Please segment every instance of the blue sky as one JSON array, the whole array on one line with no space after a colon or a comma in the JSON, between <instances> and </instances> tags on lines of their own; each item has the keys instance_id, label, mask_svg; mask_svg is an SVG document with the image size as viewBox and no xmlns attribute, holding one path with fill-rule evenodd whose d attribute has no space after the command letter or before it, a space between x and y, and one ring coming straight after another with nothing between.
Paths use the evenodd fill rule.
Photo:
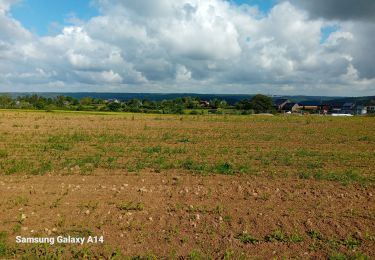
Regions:
<instances>
[{"instance_id":1,"label":"blue sky","mask_svg":"<svg viewBox=\"0 0 375 260\"><path fill-rule=\"evenodd\" d=\"M91 5L92 0L53 0L49 1L43 0L21 0L21 2L12 7L11 13L14 18L21 22L23 26L39 36L58 33L59 29L70 23L68 18L73 16L84 21L89 19L94 16L98 15L98 11ZM262 12L267 13L276 4L277 0L233 0L234 3L256 5Z\"/></svg>"},{"instance_id":2,"label":"blue sky","mask_svg":"<svg viewBox=\"0 0 375 260\"><path fill-rule=\"evenodd\" d=\"M277 0L234 0L232 1L238 4L245 4L254 5L258 6L261 11L265 13L267 13L277 2Z\"/></svg>"},{"instance_id":3,"label":"blue sky","mask_svg":"<svg viewBox=\"0 0 375 260\"><path fill-rule=\"evenodd\" d=\"M31 31L41 36L49 34L50 32L54 32L54 27L59 27L67 24L67 19L73 15L82 20L86 20L98 14L98 11L90 4L91 0L54 0L50 1L42 0L22 0L21 2L12 7L11 12L12 16L22 23L22 25Z\"/></svg>"},{"instance_id":4,"label":"blue sky","mask_svg":"<svg viewBox=\"0 0 375 260\"><path fill-rule=\"evenodd\" d=\"M320 43L323 44L333 32L335 32L339 30L339 26L335 25L331 26L326 26L321 29L321 35L322 35Z\"/></svg>"}]
</instances>

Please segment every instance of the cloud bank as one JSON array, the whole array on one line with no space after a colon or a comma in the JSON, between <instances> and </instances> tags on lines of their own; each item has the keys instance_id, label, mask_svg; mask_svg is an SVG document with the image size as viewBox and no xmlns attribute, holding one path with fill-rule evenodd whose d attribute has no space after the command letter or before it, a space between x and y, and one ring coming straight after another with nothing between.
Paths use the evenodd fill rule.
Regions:
<instances>
[{"instance_id":1,"label":"cloud bank","mask_svg":"<svg viewBox=\"0 0 375 260\"><path fill-rule=\"evenodd\" d=\"M189 92L212 93L256 93L330 95L375 95L375 62L373 49L375 28L373 17L367 12L374 7L371 1L336 1L332 0L318 1L281 1L267 14L262 13L256 6L238 5L222 0L160 0L156 1L140 0L95 0L94 5L100 10L100 15L87 21L64 27L62 31L55 35L39 37L26 30L9 12L14 0L0 0L0 91L84 91L139 92ZM321 30L332 25L337 29L325 37ZM343 6L353 7L353 12L347 12Z\"/></svg>"},{"instance_id":2,"label":"cloud bank","mask_svg":"<svg viewBox=\"0 0 375 260\"><path fill-rule=\"evenodd\" d=\"M375 21L375 1L371 0L313 0L315 1L307 0L290 0L295 6L300 7L309 11L310 15L314 18L320 18L322 17L327 19L342 20L366 20Z\"/></svg>"}]
</instances>

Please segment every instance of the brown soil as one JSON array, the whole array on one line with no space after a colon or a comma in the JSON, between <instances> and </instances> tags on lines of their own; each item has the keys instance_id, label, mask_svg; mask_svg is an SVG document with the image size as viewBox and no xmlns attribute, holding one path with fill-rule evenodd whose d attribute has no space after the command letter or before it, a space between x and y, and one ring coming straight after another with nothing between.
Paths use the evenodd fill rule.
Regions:
<instances>
[{"instance_id":1,"label":"brown soil","mask_svg":"<svg viewBox=\"0 0 375 260\"><path fill-rule=\"evenodd\" d=\"M340 118L318 117L184 116L113 114L57 113L0 111L0 258L42 257L47 258L110 258L116 255L133 257L138 256L156 258L225 259L253 258L268 259L275 257L310 259L335 257L364 259L375 258L375 163L375 118L367 117ZM54 245L49 247L15 244L16 236L35 237L55 236L62 235L81 236L104 236L103 245ZM63 255L55 254L61 250Z\"/></svg>"},{"instance_id":2,"label":"brown soil","mask_svg":"<svg viewBox=\"0 0 375 260\"><path fill-rule=\"evenodd\" d=\"M89 231L93 235L104 236L104 246L93 247L92 251L100 251L109 246L114 249L120 249L123 254L133 256L151 253L159 257L188 256L194 250L200 251L202 255L220 258L232 251L234 259L242 255L248 257L261 258L282 257L325 258L334 251L352 252L340 244L333 250L329 244L336 240L344 240L350 235L362 243L353 252L361 252L370 257L375 257L373 234L375 230L374 221L374 189L367 189L356 185L348 186L330 182L321 182L291 179L274 179L254 177L213 175L205 177L175 172L155 173L144 171L138 174L130 174L125 172L97 170L92 176L64 176L48 175L36 177L1 177L0 192L2 213L0 217L1 229L10 231L23 213L26 218L22 223L21 236L56 236L62 233L73 233ZM305 239L301 242L267 242L263 239L274 230L281 230L286 234L299 234ZM238 237L243 231L260 240L255 244L243 244ZM142 203L142 209L136 210L119 209L119 205L126 202ZM311 239L308 234L312 229L322 234L323 240ZM23 197L29 200L22 205L12 204L16 197ZM10 236L10 240L16 236Z\"/></svg>"}]
</instances>

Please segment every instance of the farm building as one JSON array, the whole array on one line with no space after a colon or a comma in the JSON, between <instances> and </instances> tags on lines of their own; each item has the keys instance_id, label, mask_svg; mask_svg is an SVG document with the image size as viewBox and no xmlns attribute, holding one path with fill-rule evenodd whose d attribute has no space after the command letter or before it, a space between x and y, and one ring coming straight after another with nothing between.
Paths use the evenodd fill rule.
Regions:
<instances>
[{"instance_id":1,"label":"farm building","mask_svg":"<svg viewBox=\"0 0 375 260\"><path fill-rule=\"evenodd\" d=\"M201 101L200 104L201 107L209 107L210 106L210 102L208 101Z\"/></svg>"},{"instance_id":2,"label":"farm building","mask_svg":"<svg viewBox=\"0 0 375 260\"><path fill-rule=\"evenodd\" d=\"M320 104L321 106L320 102L310 101L305 101L307 102L303 102L299 103L299 106L300 110L307 111L316 112L316 111L320 110Z\"/></svg>"},{"instance_id":3,"label":"farm building","mask_svg":"<svg viewBox=\"0 0 375 260\"><path fill-rule=\"evenodd\" d=\"M347 102L348 103L344 103L341 110L341 113L348 114L353 114L354 112L355 107L355 103Z\"/></svg>"},{"instance_id":4,"label":"farm building","mask_svg":"<svg viewBox=\"0 0 375 260\"><path fill-rule=\"evenodd\" d=\"M356 115L363 115L367 114L367 107L362 105L358 105L357 107L356 105L355 111L354 109Z\"/></svg>"},{"instance_id":5,"label":"farm building","mask_svg":"<svg viewBox=\"0 0 375 260\"><path fill-rule=\"evenodd\" d=\"M329 113L334 114L343 114L360 115L364 115L368 113L370 108L366 105L356 105L355 103L351 102L344 102L346 103L340 102L330 102L319 106L320 111L325 114ZM374 113L375 111L375 105L374 107Z\"/></svg>"},{"instance_id":6,"label":"farm building","mask_svg":"<svg viewBox=\"0 0 375 260\"><path fill-rule=\"evenodd\" d=\"M292 102L288 99L276 99L274 102L274 106L276 110L280 111L284 109L283 108L286 104Z\"/></svg>"},{"instance_id":7,"label":"farm building","mask_svg":"<svg viewBox=\"0 0 375 260\"><path fill-rule=\"evenodd\" d=\"M371 113L375 113L375 106L366 106L367 110L367 112Z\"/></svg>"},{"instance_id":8,"label":"farm building","mask_svg":"<svg viewBox=\"0 0 375 260\"><path fill-rule=\"evenodd\" d=\"M367 110L367 114L368 113L374 114L375 112L375 100L372 100L365 105Z\"/></svg>"},{"instance_id":9,"label":"farm building","mask_svg":"<svg viewBox=\"0 0 375 260\"><path fill-rule=\"evenodd\" d=\"M342 102L327 102L321 105L320 104L320 109L324 114L329 113L333 113L337 114L342 113L344 103Z\"/></svg>"},{"instance_id":10,"label":"farm building","mask_svg":"<svg viewBox=\"0 0 375 260\"><path fill-rule=\"evenodd\" d=\"M287 103L283 106L282 111L287 112L297 112L300 108L299 104L295 103Z\"/></svg>"}]
</instances>

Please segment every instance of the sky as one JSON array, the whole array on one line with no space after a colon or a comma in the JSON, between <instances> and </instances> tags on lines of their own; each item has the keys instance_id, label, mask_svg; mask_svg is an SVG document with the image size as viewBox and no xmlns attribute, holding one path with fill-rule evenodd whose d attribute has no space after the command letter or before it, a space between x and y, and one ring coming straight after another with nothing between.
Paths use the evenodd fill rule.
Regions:
<instances>
[{"instance_id":1,"label":"sky","mask_svg":"<svg viewBox=\"0 0 375 260\"><path fill-rule=\"evenodd\" d=\"M279 95L356 96L375 95L375 27L375 1L371 0L204 0L56 0L52 1L38 0L0 0L0 92L134 92L251 94L258 93Z\"/></svg>"}]
</instances>

